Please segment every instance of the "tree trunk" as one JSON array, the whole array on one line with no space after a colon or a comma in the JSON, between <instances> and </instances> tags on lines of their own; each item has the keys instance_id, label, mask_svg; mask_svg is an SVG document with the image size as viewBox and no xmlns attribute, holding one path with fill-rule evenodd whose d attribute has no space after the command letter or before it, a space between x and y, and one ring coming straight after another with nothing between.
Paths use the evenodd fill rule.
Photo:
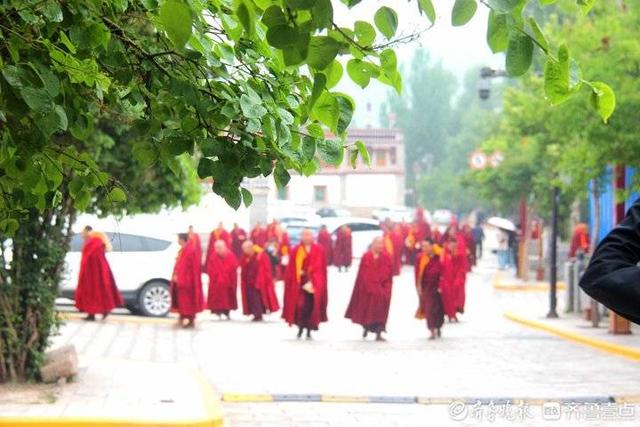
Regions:
<instances>
[{"instance_id":1,"label":"tree trunk","mask_svg":"<svg viewBox=\"0 0 640 427\"><path fill-rule=\"evenodd\" d=\"M49 343L50 334L60 325L54 306L54 302L58 292L58 286L64 270L64 261L71 236L71 228L74 218L73 200L66 196L59 205L41 212L35 209L30 209L20 221L20 226L11 240L12 258L7 270L4 255L1 259L3 272L0 276L0 382L13 381L23 381L37 379L44 353ZM8 247L10 240L2 237L2 248Z\"/></svg>"}]
</instances>

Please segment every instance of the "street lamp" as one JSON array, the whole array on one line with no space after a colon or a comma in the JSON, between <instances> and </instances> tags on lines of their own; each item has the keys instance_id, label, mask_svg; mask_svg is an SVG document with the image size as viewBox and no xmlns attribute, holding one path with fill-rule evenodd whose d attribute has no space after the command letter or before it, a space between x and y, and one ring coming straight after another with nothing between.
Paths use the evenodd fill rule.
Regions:
<instances>
[{"instance_id":1,"label":"street lamp","mask_svg":"<svg viewBox=\"0 0 640 427\"><path fill-rule=\"evenodd\" d=\"M546 318L558 318L557 309L557 251L558 229L559 204L560 190L558 185L554 185L552 192L551 244L550 253L550 266L549 311Z\"/></svg>"},{"instance_id":2,"label":"street lamp","mask_svg":"<svg viewBox=\"0 0 640 427\"><path fill-rule=\"evenodd\" d=\"M489 67L482 67L480 70L480 79L478 93L480 99L485 100L489 99L491 90L490 89L491 84L489 79L503 77L507 77L506 71L493 69Z\"/></svg>"}]
</instances>

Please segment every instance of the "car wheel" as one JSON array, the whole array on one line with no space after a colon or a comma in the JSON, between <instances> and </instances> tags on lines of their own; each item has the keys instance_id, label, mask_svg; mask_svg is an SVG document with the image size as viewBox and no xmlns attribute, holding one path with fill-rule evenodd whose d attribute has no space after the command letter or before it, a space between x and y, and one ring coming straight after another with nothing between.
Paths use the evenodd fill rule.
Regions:
<instances>
[{"instance_id":1,"label":"car wheel","mask_svg":"<svg viewBox=\"0 0 640 427\"><path fill-rule=\"evenodd\" d=\"M152 281L144 286L139 295L139 303L138 305L140 313L146 316L157 317L164 317L169 313L171 306L171 297L168 284L160 281Z\"/></svg>"}]
</instances>

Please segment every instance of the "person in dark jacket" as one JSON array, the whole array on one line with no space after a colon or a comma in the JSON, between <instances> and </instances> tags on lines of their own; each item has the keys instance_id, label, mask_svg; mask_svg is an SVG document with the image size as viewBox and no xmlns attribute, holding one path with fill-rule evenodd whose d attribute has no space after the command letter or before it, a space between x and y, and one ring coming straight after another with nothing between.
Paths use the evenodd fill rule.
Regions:
<instances>
[{"instance_id":1,"label":"person in dark jacket","mask_svg":"<svg viewBox=\"0 0 640 427\"><path fill-rule=\"evenodd\" d=\"M638 264L640 260L640 198L630 208L622 222L609 233L600 243L595 251L579 285L587 294L615 312L635 323L640 325L640 268Z\"/></svg>"}]
</instances>

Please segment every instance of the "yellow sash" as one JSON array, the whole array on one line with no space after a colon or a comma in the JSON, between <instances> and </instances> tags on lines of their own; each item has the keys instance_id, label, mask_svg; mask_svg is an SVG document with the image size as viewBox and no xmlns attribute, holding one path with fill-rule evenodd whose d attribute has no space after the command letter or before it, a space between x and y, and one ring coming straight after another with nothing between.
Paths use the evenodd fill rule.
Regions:
<instances>
[{"instance_id":1,"label":"yellow sash","mask_svg":"<svg viewBox=\"0 0 640 427\"><path fill-rule=\"evenodd\" d=\"M305 260L307 256L307 254L306 250L304 246L299 246L301 247L297 250L295 262L296 262L295 267L296 265L296 277L297 283L300 283L303 268L302 267Z\"/></svg>"}]
</instances>

